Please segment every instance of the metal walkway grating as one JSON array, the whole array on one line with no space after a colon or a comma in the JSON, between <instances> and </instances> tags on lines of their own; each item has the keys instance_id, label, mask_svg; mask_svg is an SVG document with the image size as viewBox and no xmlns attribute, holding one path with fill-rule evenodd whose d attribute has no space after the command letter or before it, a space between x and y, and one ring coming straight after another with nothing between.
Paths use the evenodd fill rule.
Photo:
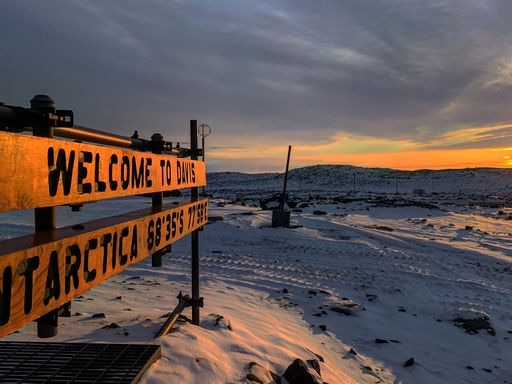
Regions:
<instances>
[{"instance_id":1,"label":"metal walkway grating","mask_svg":"<svg viewBox=\"0 0 512 384\"><path fill-rule=\"evenodd\" d=\"M160 358L160 346L156 345L102 344L76 343L49 343L27 342L0 342L0 384L42 383L61 384L65 383L82 384L114 384L137 383L145 372L153 362Z\"/></svg>"}]
</instances>

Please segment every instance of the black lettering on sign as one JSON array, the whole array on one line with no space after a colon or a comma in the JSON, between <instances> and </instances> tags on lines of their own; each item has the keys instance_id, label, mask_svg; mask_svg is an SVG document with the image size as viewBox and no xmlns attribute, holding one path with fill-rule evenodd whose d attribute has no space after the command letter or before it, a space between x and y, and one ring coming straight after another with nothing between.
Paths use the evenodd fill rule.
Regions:
<instances>
[{"instance_id":1,"label":"black lettering on sign","mask_svg":"<svg viewBox=\"0 0 512 384\"><path fill-rule=\"evenodd\" d=\"M40 261L38 256L34 256L27 259L22 260L19 264L17 270L17 274L20 276L24 276L25 280L24 305L24 313L29 314L32 308L33 284L33 272L39 267Z\"/></svg>"},{"instance_id":2,"label":"black lettering on sign","mask_svg":"<svg viewBox=\"0 0 512 384\"><path fill-rule=\"evenodd\" d=\"M161 159L160 161L161 177L161 184L163 187L164 183L164 172L165 160Z\"/></svg>"},{"instance_id":3,"label":"black lettering on sign","mask_svg":"<svg viewBox=\"0 0 512 384\"><path fill-rule=\"evenodd\" d=\"M47 270L47 276L44 295L43 301L44 305L48 305L52 297L57 300L60 296L60 283L59 274L58 253L54 249L51 253Z\"/></svg>"},{"instance_id":4,"label":"black lettering on sign","mask_svg":"<svg viewBox=\"0 0 512 384\"><path fill-rule=\"evenodd\" d=\"M129 157L127 156L123 156L122 158L121 171L121 185L123 190L125 190L129 187L130 181L130 164Z\"/></svg>"},{"instance_id":5,"label":"black lettering on sign","mask_svg":"<svg viewBox=\"0 0 512 384\"><path fill-rule=\"evenodd\" d=\"M150 158L146 158L145 171L145 176L144 174L146 185L148 188L152 187L152 183L150 171L151 171L152 159Z\"/></svg>"},{"instance_id":6,"label":"black lettering on sign","mask_svg":"<svg viewBox=\"0 0 512 384\"><path fill-rule=\"evenodd\" d=\"M92 153L88 151L80 151L79 155L78 166L78 182L77 189L79 194L88 194L92 192L92 185L90 182L84 183L84 181L88 175L88 168L83 164L88 163L92 163L93 159Z\"/></svg>"},{"instance_id":7,"label":"black lettering on sign","mask_svg":"<svg viewBox=\"0 0 512 384\"><path fill-rule=\"evenodd\" d=\"M118 157L115 153L110 156L109 165L109 186L112 191L116 191L117 189L118 183L115 179L114 181L113 170L113 166L114 164L118 164Z\"/></svg>"},{"instance_id":8,"label":"black lettering on sign","mask_svg":"<svg viewBox=\"0 0 512 384\"><path fill-rule=\"evenodd\" d=\"M171 185L172 181L172 171L171 162L168 160L166 160L165 174L166 176L166 183L169 187Z\"/></svg>"},{"instance_id":9,"label":"black lettering on sign","mask_svg":"<svg viewBox=\"0 0 512 384\"><path fill-rule=\"evenodd\" d=\"M73 286L75 290L79 287L79 270L81 263L81 251L77 244L70 245L66 249L65 266L65 295L69 294L71 290L71 280L73 280Z\"/></svg>"},{"instance_id":10,"label":"black lettering on sign","mask_svg":"<svg viewBox=\"0 0 512 384\"><path fill-rule=\"evenodd\" d=\"M174 211L172 212L171 227L171 235L173 239L174 237L175 239L177 230L178 224L178 212Z\"/></svg>"},{"instance_id":11,"label":"black lettering on sign","mask_svg":"<svg viewBox=\"0 0 512 384\"><path fill-rule=\"evenodd\" d=\"M161 239L161 223L162 225L161 219L159 216L156 221L155 230L155 245L158 247L160 245Z\"/></svg>"},{"instance_id":12,"label":"black lettering on sign","mask_svg":"<svg viewBox=\"0 0 512 384\"><path fill-rule=\"evenodd\" d=\"M100 154L96 152L95 159L95 175L94 179L95 185L95 191L98 192L105 192L106 190L106 182L100 180Z\"/></svg>"},{"instance_id":13,"label":"black lettering on sign","mask_svg":"<svg viewBox=\"0 0 512 384\"><path fill-rule=\"evenodd\" d=\"M177 184L180 185L181 185L182 179L181 175L182 173L181 161L178 160L177 163L177 174L176 172L177 180Z\"/></svg>"},{"instance_id":14,"label":"black lettering on sign","mask_svg":"<svg viewBox=\"0 0 512 384\"><path fill-rule=\"evenodd\" d=\"M98 245L98 240L94 238L89 240L88 241L85 247L84 254L84 279L86 283L93 281L96 277L96 273L97 275L96 269L89 270L89 259L90 251L96 249Z\"/></svg>"},{"instance_id":15,"label":"black lettering on sign","mask_svg":"<svg viewBox=\"0 0 512 384\"><path fill-rule=\"evenodd\" d=\"M113 233L112 248L112 252L111 257L112 255L111 262L112 267L113 271L116 267L117 257L117 249L118 233L116 232Z\"/></svg>"},{"instance_id":16,"label":"black lettering on sign","mask_svg":"<svg viewBox=\"0 0 512 384\"><path fill-rule=\"evenodd\" d=\"M171 169L171 162L168 160L161 159L160 161L161 175L161 185L163 186L165 185L170 186L172 181L171 177L172 173Z\"/></svg>"},{"instance_id":17,"label":"black lettering on sign","mask_svg":"<svg viewBox=\"0 0 512 384\"><path fill-rule=\"evenodd\" d=\"M148 251L150 251L153 249L154 245L154 237L155 239L154 230L154 226L155 224L153 220L150 220L148 224L147 244Z\"/></svg>"},{"instance_id":18,"label":"black lettering on sign","mask_svg":"<svg viewBox=\"0 0 512 384\"><path fill-rule=\"evenodd\" d=\"M75 155L75 151L70 151L68 164L66 161L66 153L64 149L60 149L57 154L57 158L55 161L55 148L49 147L47 152L48 166L49 171L48 178L49 195L54 197L57 193L60 179L62 178L63 193L66 196L70 194Z\"/></svg>"},{"instance_id":19,"label":"black lettering on sign","mask_svg":"<svg viewBox=\"0 0 512 384\"><path fill-rule=\"evenodd\" d=\"M12 280L12 269L9 265L3 270L2 277L2 289L0 292L0 325L4 325L8 323L10 319L11 300Z\"/></svg>"},{"instance_id":20,"label":"black lettering on sign","mask_svg":"<svg viewBox=\"0 0 512 384\"><path fill-rule=\"evenodd\" d=\"M165 218L166 230L165 241L169 241L171 236L171 216L170 214L166 214Z\"/></svg>"},{"instance_id":21,"label":"black lettering on sign","mask_svg":"<svg viewBox=\"0 0 512 384\"><path fill-rule=\"evenodd\" d=\"M191 182L195 183L196 178L195 169L195 165L194 163L184 162L178 160L177 163L177 181L178 185L190 183Z\"/></svg>"},{"instance_id":22,"label":"black lettering on sign","mask_svg":"<svg viewBox=\"0 0 512 384\"><path fill-rule=\"evenodd\" d=\"M138 187L144 187L143 169L144 165L144 158L141 158L139 164L139 168L137 169L136 156L132 157L132 188Z\"/></svg>"},{"instance_id":23,"label":"black lettering on sign","mask_svg":"<svg viewBox=\"0 0 512 384\"><path fill-rule=\"evenodd\" d=\"M136 259L138 255L138 244L137 227L138 226L134 225L132 231L132 238L130 254L130 260Z\"/></svg>"},{"instance_id":24,"label":"black lettering on sign","mask_svg":"<svg viewBox=\"0 0 512 384\"><path fill-rule=\"evenodd\" d=\"M121 233L119 237L119 262L120 266L122 266L126 264L128 260L128 254L123 253L123 239L129 236L129 229L128 227L124 227L123 229L122 227ZM115 268L115 265L113 265L113 268Z\"/></svg>"},{"instance_id":25,"label":"black lettering on sign","mask_svg":"<svg viewBox=\"0 0 512 384\"><path fill-rule=\"evenodd\" d=\"M108 248L109 245L112 241L112 235L109 233L102 235L100 240L100 244L103 248L103 262L102 266L103 266L102 270L103 274L106 274L107 270L108 263L108 259L109 251L108 253L109 246Z\"/></svg>"}]
</instances>

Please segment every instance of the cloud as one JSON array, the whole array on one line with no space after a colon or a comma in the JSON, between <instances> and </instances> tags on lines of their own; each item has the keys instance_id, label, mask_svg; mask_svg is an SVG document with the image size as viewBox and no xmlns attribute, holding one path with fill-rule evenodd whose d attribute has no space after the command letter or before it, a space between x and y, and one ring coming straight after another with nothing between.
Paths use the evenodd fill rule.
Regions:
<instances>
[{"instance_id":1,"label":"cloud","mask_svg":"<svg viewBox=\"0 0 512 384\"><path fill-rule=\"evenodd\" d=\"M10 38L0 48L0 79L3 100L11 104L26 104L35 93L47 93L55 99L58 107L73 109L80 124L128 135L136 129L145 137L159 131L170 141L187 141L188 120L195 119L209 123L213 132L208 142L213 146L241 146L249 149L273 144L324 145L335 142L341 136L369 139L365 144L350 142L354 151L359 150L371 141L388 140L419 147L497 145L500 139L509 140L508 136L497 136L458 144L445 141L463 129L500 126L511 122L512 76L512 33L508 18L512 11L512 4L507 0L389 0L385 2L343 1L268 0L172 1L128 2L119 0L61 1L47 2L21 0L3 5L0 17L3 35Z\"/></svg>"}]
</instances>

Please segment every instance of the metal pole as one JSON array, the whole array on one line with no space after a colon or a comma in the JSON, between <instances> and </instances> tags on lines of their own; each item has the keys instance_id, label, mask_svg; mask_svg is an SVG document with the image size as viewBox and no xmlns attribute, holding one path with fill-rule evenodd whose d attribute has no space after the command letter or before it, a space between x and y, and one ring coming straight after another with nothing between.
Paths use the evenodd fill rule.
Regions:
<instances>
[{"instance_id":1,"label":"metal pole","mask_svg":"<svg viewBox=\"0 0 512 384\"><path fill-rule=\"evenodd\" d=\"M199 276L200 272L199 263L199 230L194 230L191 235L191 239L192 277L192 324L196 325L200 325L200 309L199 304L200 296L200 285ZM198 160L197 152L198 148L197 125L197 120L190 120L190 134L191 156L192 160ZM197 200L199 196L199 187L191 187L191 196L192 200Z\"/></svg>"},{"instance_id":2,"label":"metal pole","mask_svg":"<svg viewBox=\"0 0 512 384\"><path fill-rule=\"evenodd\" d=\"M151 140L152 148L152 152L157 154L161 154L164 144L163 136L158 133L152 134ZM152 254L152 267L161 267L163 264L163 255L165 252L165 250L159 250ZM161 207L163 203L163 192L156 192L152 194L152 206L153 208L157 207Z\"/></svg>"},{"instance_id":3,"label":"metal pole","mask_svg":"<svg viewBox=\"0 0 512 384\"><path fill-rule=\"evenodd\" d=\"M180 291L179 297L178 295L179 303L173 311L157 333L153 338L157 338L165 335L169 333L172 327L179 317L182 312L189 304L190 298L188 295L182 296Z\"/></svg>"},{"instance_id":4,"label":"metal pole","mask_svg":"<svg viewBox=\"0 0 512 384\"><path fill-rule=\"evenodd\" d=\"M202 135L202 161L205 162L205 137L206 136ZM203 186L202 189L202 195L205 196L205 186Z\"/></svg>"},{"instance_id":5,"label":"metal pole","mask_svg":"<svg viewBox=\"0 0 512 384\"><path fill-rule=\"evenodd\" d=\"M285 198L286 194L287 182L288 173L290 158L292 145L289 145L287 159L285 174L284 184L283 189L282 200L281 198L280 209L281 211L284 210Z\"/></svg>"},{"instance_id":6,"label":"metal pole","mask_svg":"<svg viewBox=\"0 0 512 384\"><path fill-rule=\"evenodd\" d=\"M46 207L44 208L35 208L34 212L35 224L35 233L52 230L56 228L55 207ZM59 310L55 309L37 319L37 335L41 338L49 338L57 335L58 319L58 314ZM49 97L45 95L37 95L30 101L31 107L34 111L54 113L55 111L55 105L53 100ZM53 128L49 125L40 125L33 128L33 135L41 137L53 138Z\"/></svg>"}]
</instances>

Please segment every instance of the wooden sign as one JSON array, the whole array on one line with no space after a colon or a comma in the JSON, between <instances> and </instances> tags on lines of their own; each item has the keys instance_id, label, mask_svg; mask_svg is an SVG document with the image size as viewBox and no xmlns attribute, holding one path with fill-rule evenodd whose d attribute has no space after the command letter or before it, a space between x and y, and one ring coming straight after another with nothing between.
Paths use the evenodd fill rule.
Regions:
<instances>
[{"instance_id":1,"label":"wooden sign","mask_svg":"<svg viewBox=\"0 0 512 384\"><path fill-rule=\"evenodd\" d=\"M43 138L5 132L0 132L0 211L5 211L81 203L116 197L173 190L206 185L206 170L203 162L138 151L93 145L61 140Z\"/></svg>"},{"instance_id":2,"label":"wooden sign","mask_svg":"<svg viewBox=\"0 0 512 384\"><path fill-rule=\"evenodd\" d=\"M124 270L130 265L138 262L206 224L208 215L208 200L203 199L179 205L167 205L160 208L148 208L123 215L3 241L0 244L0 337L5 335L34 320Z\"/></svg>"}]
</instances>

